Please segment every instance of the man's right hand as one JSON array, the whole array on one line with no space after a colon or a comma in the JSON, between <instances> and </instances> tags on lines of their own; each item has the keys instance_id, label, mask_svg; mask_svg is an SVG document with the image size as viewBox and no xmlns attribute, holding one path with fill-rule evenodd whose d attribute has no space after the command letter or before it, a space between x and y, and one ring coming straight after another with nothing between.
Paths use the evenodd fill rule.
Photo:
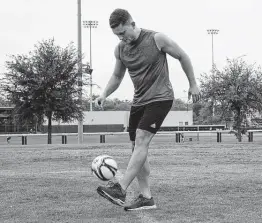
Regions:
<instances>
[{"instance_id":1,"label":"man's right hand","mask_svg":"<svg viewBox=\"0 0 262 223\"><path fill-rule=\"evenodd\" d=\"M106 99L104 96L100 96L96 99L95 103L96 107L104 108L103 107L104 103Z\"/></svg>"}]
</instances>

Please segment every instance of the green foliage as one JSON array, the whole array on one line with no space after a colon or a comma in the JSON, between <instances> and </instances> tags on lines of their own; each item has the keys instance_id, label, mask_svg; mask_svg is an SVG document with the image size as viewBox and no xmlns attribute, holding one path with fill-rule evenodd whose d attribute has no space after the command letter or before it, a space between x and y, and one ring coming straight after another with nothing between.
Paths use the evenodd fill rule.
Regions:
<instances>
[{"instance_id":1,"label":"green foliage","mask_svg":"<svg viewBox=\"0 0 262 223\"><path fill-rule=\"evenodd\" d=\"M0 98L0 107L11 107L12 106L11 102L6 100L5 98L1 97Z\"/></svg>"},{"instance_id":2,"label":"green foliage","mask_svg":"<svg viewBox=\"0 0 262 223\"><path fill-rule=\"evenodd\" d=\"M185 102L181 99L180 98L176 98L173 103L171 110L172 111L183 111L192 110L192 104L190 103Z\"/></svg>"},{"instance_id":3,"label":"green foliage","mask_svg":"<svg viewBox=\"0 0 262 223\"><path fill-rule=\"evenodd\" d=\"M69 121L82 116L82 109L77 98L78 94L77 81L77 65L78 61L77 52L71 43L64 49L56 45L54 39L45 40L35 45L34 51L29 53L28 55L12 55L11 60L6 62L6 67L8 71L5 75L3 88L8 95L8 98L15 106L14 112L18 122L24 121L31 122L36 116L37 119L42 121L44 116L47 116L49 120L49 134L51 130L51 119L56 120Z\"/></svg>"},{"instance_id":4,"label":"green foliage","mask_svg":"<svg viewBox=\"0 0 262 223\"><path fill-rule=\"evenodd\" d=\"M108 98L107 98L104 105L103 110L106 111L130 111L132 105L132 101L128 100L121 100L117 98L112 99ZM178 98L179 99L175 99L173 105L171 109L173 111L183 111L192 110L193 108L193 104L184 102L182 99ZM83 102L83 106L84 110L89 111L90 107L90 100L88 99L84 99ZM93 104L93 111L97 111L101 110L101 109L94 106L94 102ZM95 101L96 98L100 96L98 95L93 95L93 101Z\"/></svg>"},{"instance_id":5,"label":"green foliage","mask_svg":"<svg viewBox=\"0 0 262 223\"><path fill-rule=\"evenodd\" d=\"M238 132L237 136L240 142L241 140L241 130L246 122L247 124L247 117L252 115L256 112L262 112L262 73L260 67L257 68L253 65L249 65L242 60L228 60L227 66L221 71L216 70L213 74L203 74L201 78L201 87L203 99L204 102L210 105L211 109L214 105L219 112L220 120L226 120L233 116L233 126Z\"/></svg>"}]
</instances>

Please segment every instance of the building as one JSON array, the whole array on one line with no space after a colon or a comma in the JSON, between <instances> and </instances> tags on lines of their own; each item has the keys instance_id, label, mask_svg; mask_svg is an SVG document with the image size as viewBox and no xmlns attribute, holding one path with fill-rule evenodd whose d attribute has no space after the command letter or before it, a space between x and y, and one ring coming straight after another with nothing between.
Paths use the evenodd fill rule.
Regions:
<instances>
[{"instance_id":1,"label":"building","mask_svg":"<svg viewBox=\"0 0 262 223\"><path fill-rule=\"evenodd\" d=\"M129 111L94 111L92 112L84 112L83 127L84 132L116 132L127 131L128 127L129 115ZM191 110L189 111L170 111L167 116L162 125L162 130L169 129L172 127L185 126L189 126L193 125L193 111ZM61 133L62 132L78 132L78 121L74 120L73 122L67 123L52 121L52 131ZM45 120L44 127L44 132L48 131L47 130L47 120Z\"/></svg>"}]
</instances>

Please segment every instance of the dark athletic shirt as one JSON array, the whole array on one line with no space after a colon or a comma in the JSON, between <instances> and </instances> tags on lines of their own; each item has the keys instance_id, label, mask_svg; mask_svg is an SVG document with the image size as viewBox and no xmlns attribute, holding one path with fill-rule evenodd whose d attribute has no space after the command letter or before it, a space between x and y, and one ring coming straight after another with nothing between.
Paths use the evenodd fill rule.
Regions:
<instances>
[{"instance_id":1,"label":"dark athletic shirt","mask_svg":"<svg viewBox=\"0 0 262 223\"><path fill-rule=\"evenodd\" d=\"M139 106L147 104L155 101L172 100L174 99L174 95L172 86L169 79L169 73L167 61L166 54L158 49L153 36L157 33L149 30L141 29L141 32L137 40L129 44L121 41L118 46L120 59L127 68L134 86L135 91L133 101L133 106Z\"/></svg>"}]
</instances>

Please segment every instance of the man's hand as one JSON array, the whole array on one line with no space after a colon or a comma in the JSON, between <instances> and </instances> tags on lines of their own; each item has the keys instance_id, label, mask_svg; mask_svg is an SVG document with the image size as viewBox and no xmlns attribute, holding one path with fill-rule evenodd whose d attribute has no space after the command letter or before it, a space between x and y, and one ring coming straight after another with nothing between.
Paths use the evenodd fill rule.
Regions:
<instances>
[{"instance_id":1,"label":"man's hand","mask_svg":"<svg viewBox=\"0 0 262 223\"><path fill-rule=\"evenodd\" d=\"M191 86L189 89L188 94L188 100L192 99L191 98L192 96L193 103L194 103L198 102L201 98L201 95L200 90L197 85L193 85L195 86Z\"/></svg>"},{"instance_id":2,"label":"man's hand","mask_svg":"<svg viewBox=\"0 0 262 223\"><path fill-rule=\"evenodd\" d=\"M95 104L96 108L97 107L103 108L104 103L106 99L103 95L101 96L100 96L96 99Z\"/></svg>"}]
</instances>

